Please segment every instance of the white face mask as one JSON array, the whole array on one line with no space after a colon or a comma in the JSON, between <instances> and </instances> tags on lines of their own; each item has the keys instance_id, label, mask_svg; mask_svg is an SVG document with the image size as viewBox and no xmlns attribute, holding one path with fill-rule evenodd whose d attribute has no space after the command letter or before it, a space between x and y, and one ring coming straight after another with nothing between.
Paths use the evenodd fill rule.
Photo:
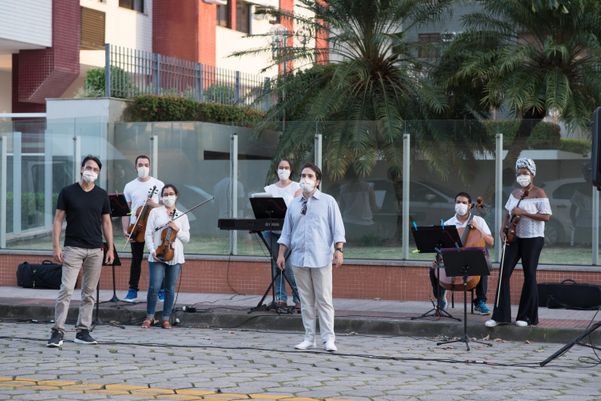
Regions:
<instances>
[{"instance_id":1,"label":"white face mask","mask_svg":"<svg viewBox=\"0 0 601 401\"><path fill-rule=\"evenodd\" d=\"M468 205L461 203L456 203L455 206L455 211L458 216L463 216L467 214L468 210Z\"/></svg>"},{"instance_id":2,"label":"white face mask","mask_svg":"<svg viewBox=\"0 0 601 401\"><path fill-rule=\"evenodd\" d=\"M176 202L177 197L173 195L169 195L171 196L166 196L162 197L162 201L165 206L170 208L174 206Z\"/></svg>"},{"instance_id":3,"label":"white face mask","mask_svg":"<svg viewBox=\"0 0 601 401\"><path fill-rule=\"evenodd\" d=\"M86 170L82 172L82 176L83 180L87 183L94 183L98 177L98 176L95 172L88 170Z\"/></svg>"},{"instance_id":4,"label":"white face mask","mask_svg":"<svg viewBox=\"0 0 601 401\"><path fill-rule=\"evenodd\" d=\"M281 181L285 181L289 178L291 173L290 170L286 169L278 169L277 172L278 177Z\"/></svg>"},{"instance_id":5,"label":"white face mask","mask_svg":"<svg viewBox=\"0 0 601 401\"><path fill-rule=\"evenodd\" d=\"M316 182L310 179L304 178L302 178L299 184L303 190L304 193L310 193L314 190L316 186Z\"/></svg>"},{"instance_id":6,"label":"white face mask","mask_svg":"<svg viewBox=\"0 0 601 401\"><path fill-rule=\"evenodd\" d=\"M149 171L150 171L149 167L141 166L137 168L137 173L139 178L145 178L149 176Z\"/></svg>"},{"instance_id":7,"label":"white face mask","mask_svg":"<svg viewBox=\"0 0 601 401\"><path fill-rule=\"evenodd\" d=\"M522 187L527 187L531 182L531 176L526 174L524 174L516 177L516 180L518 184Z\"/></svg>"}]
</instances>

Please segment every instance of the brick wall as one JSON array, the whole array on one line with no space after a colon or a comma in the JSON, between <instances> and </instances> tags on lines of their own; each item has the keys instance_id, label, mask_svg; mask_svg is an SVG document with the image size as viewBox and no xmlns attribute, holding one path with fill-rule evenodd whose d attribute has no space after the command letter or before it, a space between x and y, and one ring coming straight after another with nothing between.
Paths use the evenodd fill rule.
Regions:
<instances>
[{"instance_id":1,"label":"brick wall","mask_svg":"<svg viewBox=\"0 0 601 401\"><path fill-rule=\"evenodd\" d=\"M23 50L13 57L13 112L42 111L44 108L45 98L60 97L79 74L80 11L79 0L54 0L52 8L52 48L40 50ZM31 102L42 106L30 106Z\"/></svg>"},{"instance_id":2,"label":"brick wall","mask_svg":"<svg viewBox=\"0 0 601 401\"><path fill-rule=\"evenodd\" d=\"M427 268L410 263L400 266L370 266L352 263L334 270L334 296L341 298L403 300L427 301L431 296ZM262 294L270 283L270 269L266 261L188 260L183 269L181 284L181 292L244 294ZM38 263L51 256L35 256L10 253L12 254L0 254L0 286L16 286L16 268L20 262ZM538 282L559 282L565 279L572 279L579 283L601 284L601 274L596 272L559 270L538 270ZM121 292L127 290L129 277L129 259L122 258L123 266L115 268L117 287ZM518 302L523 280L522 270L516 270L512 276L511 287L511 298L514 304ZM101 279L101 289L112 289L111 267L104 267ZM499 270L495 269L489 280L489 303L494 299ZM141 282L142 289L148 284L147 264L143 263Z\"/></svg>"},{"instance_id":3,"label":"brick wall","mask_svg":"<svg viewBox=\"0 0 601 401\"><path fill-rule=\"evenodd\" d=\"M172 1L154 0L153 5L153 52L210 65L215 65L216 55L215 51L216 41L216 6L197 0L179 0L176 8Z\"/></svg>"}]
</instances>

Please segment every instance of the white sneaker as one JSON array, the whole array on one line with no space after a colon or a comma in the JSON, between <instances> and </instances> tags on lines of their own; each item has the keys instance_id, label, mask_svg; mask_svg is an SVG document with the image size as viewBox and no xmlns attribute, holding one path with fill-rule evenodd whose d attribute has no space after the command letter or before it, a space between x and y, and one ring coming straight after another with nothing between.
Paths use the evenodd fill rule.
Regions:
<instances>
[{"instance_id":1,"label":"white sneaker","mask_svg":"<svg viewBox=\"0 0 601 401\"><path fill-rule=\"evenodd\" d=\"M337 351L337 347L335 344L334 340L329 340L325 343L324 348L325 350L329 352L333 352Z\"/></svg>"},{"instance_id":2,"label":"white sneaker","mask_svg":"<svg viewBox=\"0 0 601 401\"><path fill-rule=\"evenodd\" d=\"M295 349L302 350L306 350L312 347L315 347L315 342L313 341L305 340L300 343L294 346Z\"/></svg>"},{"instance_id":3,"label":"white sneaker","mask_svg":"<svg viewBox=\"0 0 601 401\"><path fill-rule=\"evenodd\" d=\"M526 327L528 326L528 322L521 320L516 320L515 324L517 325L515 326L522 327Z\"/></svg>"},{"instance_id":4,"label":"white sneaker","mask_svg":"<svg viewBox=\"0 0 601 401\"><path fill-rule=\"evenodd\" d=\"M492 319L485 321L485 326L490 328L495 327L499 324L494 320Z\"/></svg>"}]
</instances>

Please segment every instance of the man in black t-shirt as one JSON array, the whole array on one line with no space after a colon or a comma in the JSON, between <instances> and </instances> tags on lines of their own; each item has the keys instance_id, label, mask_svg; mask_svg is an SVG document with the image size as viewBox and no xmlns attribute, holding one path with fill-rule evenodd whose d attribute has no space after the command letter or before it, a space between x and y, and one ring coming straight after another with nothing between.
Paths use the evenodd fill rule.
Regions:
<instances>
[{"instance_id":1,"label":"man in black t-shirt","mask_svg":"<svg viewBox=\"0 0 601 401\"><path fill-rule=\"evenodd\" d=\"M102 267L103 249L102 232L108 245L105 263L111 264L114 258L113 251L113 239L108 196L106 191L96 186L95 182L102 167L100 160L93 156L86 156L81 165L81 178L79 182L63 188L59 194L53 226L53 253L56 260L63 264L61 285L55 307L55 322L47 347L62 347L64 332L64 324L66 320L71 298L80 269L83 269L83 278L81 292L81 304L76 329L77 333L74 342L85 344L97 344L89 333L92 323L92 317L96 291ZM65 234L64 249L61 249L60 240L63 222L66 217L67 224Z\"/></svg>"}]
</instances>

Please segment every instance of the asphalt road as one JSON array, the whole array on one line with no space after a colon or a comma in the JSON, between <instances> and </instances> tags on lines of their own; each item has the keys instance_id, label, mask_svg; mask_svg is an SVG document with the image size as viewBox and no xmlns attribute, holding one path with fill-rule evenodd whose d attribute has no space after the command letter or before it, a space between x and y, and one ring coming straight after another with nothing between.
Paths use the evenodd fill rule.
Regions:
<instances>
[{"instance_id":1,"label":"asphalt road","mask_svg":"<svg viewBox=\"0 0 601 401\"><path fill-rule=\"evenodd\" d=\"M442 339L356 335L338 335L338 353L328 353L320 349L305 352L295 351L292 346L303 339L299 332L225 330L176 327L170 331L156 328L146 330L133 326L100 326L92 333L101 343L97 345L73 344L74 332L71 325L62 349L45 348L50 330L50 324L1 322L0 327L0 400L195 400L206 399L229 400L395 400L601 400L601 366L593 348L576 346L544 367L538 365L564 344L491 341L492 347L471 342L471 351L467 351L463 342L437 346L436 341Z\"/></svg>"}]
</instances>

